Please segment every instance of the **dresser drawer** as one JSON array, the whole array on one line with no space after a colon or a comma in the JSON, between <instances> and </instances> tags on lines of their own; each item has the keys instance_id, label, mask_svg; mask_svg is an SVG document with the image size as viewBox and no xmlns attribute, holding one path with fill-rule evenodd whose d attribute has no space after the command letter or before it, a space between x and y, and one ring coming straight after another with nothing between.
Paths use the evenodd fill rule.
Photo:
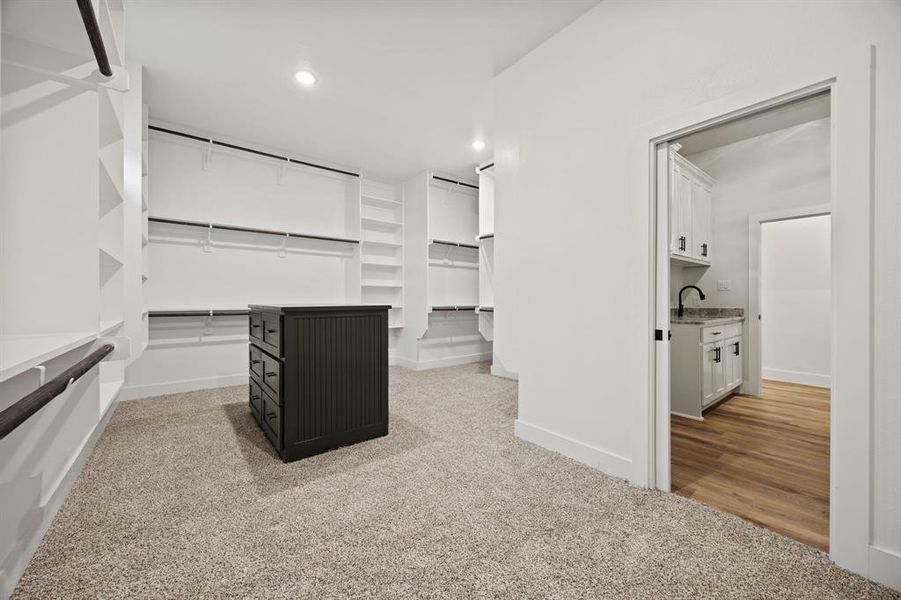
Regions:
<instances>
[{"instance_id":1,"label":"dresser drawer","mask_svg":"<svg viewBox=\"0 0 901 600\"><path fill-rule=\"evenodd\" d=\"M257 347L253 345L249 345L249 370L251 374L255 375L258 379L262 380L263 376L263 372L262 351Z\"/></svg>"},{"instance_id":2,"label":"dresser drawer","mask_svg":"<svg viewBox=\"0 0 901 600\"><path fill-rule=\"evenodd\" d=\"M277 350L281 348L281 338L280 315L273 313L262 313L261 317L262 327L262 341Z\"/></svg>"},{"instance_id":3,"label":"dresser drawer","mask_svg":"<svg viewBox=\"0 0 901 600\"><path fill-rule=\"evenodd\" d=\"M280 405L281 399L280 393L281 389L281 365L279 360L272 357L264 352L262 355L262 382L266 392L275 398Z\"/></svg>"},{"instance_id":4,"label":"dresser drawer","mask_svg":"<svg viewBox=\"0 0 901 600\"><path fill-rule=\"evenodd\" d=\"M261 420L261 416L263 408L263 393L259 385L252 379L249 381L249 403L255 418L259 423Z\"/></svg>"},{"instance_id":5,"label":"dresser drawer","mask_svg":"<svg viewBox=\"0 0 901 600\"><path fill-rule=\"evenodd\" d=\"M281 449L281 408L269 395L263 392L263 401L262 424L264 431L270 438L277 448Z\"/></svg>"},{"instance_id":6,"label":"dresser drawer","mask_svg":"<svg viewBox=\"0 0 901 600\"><path fill-rule=\"evenodd\" d=\"M251 311L249 315L249 335L251 339L262 340L262 314L258 311Z\"/></svg>"}]
</instances>

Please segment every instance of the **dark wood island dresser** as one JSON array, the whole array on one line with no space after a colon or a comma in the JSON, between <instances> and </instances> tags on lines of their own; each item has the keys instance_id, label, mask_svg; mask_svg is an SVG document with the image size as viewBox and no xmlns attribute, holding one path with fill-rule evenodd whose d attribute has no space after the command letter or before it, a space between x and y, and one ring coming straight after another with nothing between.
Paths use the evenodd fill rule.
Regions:
<instances>
[{"instance_id":1,"label":"dark wood island dresser","mask_svg":"<svg viewBox=\"0 0 901 600\"><path fill-rule=\"evenodd\" d=\"M249 360L250 364L249 401L252 414L283 460L289 462L376 437L388 434L388 305L249 305Z\"/></svg>"}]
</instances>

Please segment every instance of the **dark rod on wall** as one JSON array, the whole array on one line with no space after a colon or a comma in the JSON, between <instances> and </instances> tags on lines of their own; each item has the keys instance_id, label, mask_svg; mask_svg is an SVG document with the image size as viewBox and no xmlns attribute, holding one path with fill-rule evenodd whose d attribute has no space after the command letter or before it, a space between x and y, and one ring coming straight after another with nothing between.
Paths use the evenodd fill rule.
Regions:
<instances>
[{"instance_id":1,"label":"dark rod on wall","mask_svg":"<svg viewBox=\"0 0 901 600\"><path fill-rule=\"evenodd\" d=\"M474 189L479 189L477 185L473 185L465 182L462 182L442 177L433 175L432 177L437 180L467 187Z\"/></svg>"},{"instance_id":2,"label":"dark rod on wall","mask_svg":"<svg viewBox=\"0 0 901 600\"><path fill-rule=\"evenodd\" d=\"M495 165L496 164L492 162L484 166L479 168L478 171L481 172L489 169L494 167Z\"/></svg>"},{"instance_id":3,"label":"dark rod on wall","mask_svg":"<svg viewBox=\"0 0 901 600\"><path fill-rule=\"evenodd\" d=\"M114 350L114 346L110 344L105 344L52 379L39 387L0 413L0 440L5 437L57 396L66 390L70 383L80 378Z\"/></svg>"},{"instance_id":4,"label":"dark rod on wall","mask_svg":"<svg viewBox=\"0 0 901 600\"><path fill-rule=\"evenodd\" d=\"M495 235L496 234L492 233L490 234L480 235L478 239L480 240L489 239L493 239Z\"/></svg>"},{"instance_id":5,"label":"dark rod on wall","mask_svg":"<svg viewBox=\"0 0 901 600\"><path fill-rule=\"evenodd\" d=\"M223 147L250 153L261 156L291 163L324 170L345 175L356 177L361 177L358 173L350 172L335 168L286 157L213 139L152 125L148 125L149 130L155 131L216 145Z\"/></svg>"},{"instance_id":6,"label":"dark rod on wall","mask_svg":"<svg viewBox=\"0 0 901 600\"><path fill-rule=\"evenodd\" d=\"M237 226L224 224L208 223L194 221L157 217L148 217L148 222L180 225L207 228L273 235L285 237L310 239L335 242L359 244L359 240L352 239L296 233L290 232Z\"/></svg>"},{"instance_id":7,"label":"dark rod on wall","mask_svg":"<svg viewBox=\"0 0 901 600\"><path fill-rule=\"evenodd\" d=\"M467 311L475 311L477 307L475 306L433 306L431 311L438 311L445 312L452 311L450 312Z\"/></svg>"},{"instance_id":8,"label":"dark rod on wall","mask_svg":"<svg viewBox=\"0 0 901 600\"><path fill-rule=\"evenodd\" d=\"M478 246L476 245L469 244L458 242L434 239L430 243L437 244L465 248L478 249Z\"/></svg>"},{"instance_id":9,"label":"dark rod on wall","mask_svg":"<svg viewBox=\"0 0 901 600\"><path fill-rule=\"evenodd\" d=\"M185 310L181 311L173 310L148 311L148 317L196 317L200 316L204 317L225 316L245 316L249 314L249 309L231 309L223 310L209 309L207 310Z\"/></svg>"},{"instance_id":10,"label":"dark rod on wall","mask_svg":"<svg viewBox=\"0 0 901 600\"><path fill-rule=\"evenodd\" d=\"M494 308L492 307L480 307L479 310L479 312L485 312L492 313L494 312Z\"/></svg>"},{"instance_id":11,"label":"dark rod on wall","mask_svg":"<svg viewBox=\"0 0 901 600\"><path fill-rule=\"evenodd\" d=\"M90 43L91 44L100 73L108 77L113 75L107 54L96 16L94 12L91 0L77 0L77 2Z\"/></svg>"}]
</instances>

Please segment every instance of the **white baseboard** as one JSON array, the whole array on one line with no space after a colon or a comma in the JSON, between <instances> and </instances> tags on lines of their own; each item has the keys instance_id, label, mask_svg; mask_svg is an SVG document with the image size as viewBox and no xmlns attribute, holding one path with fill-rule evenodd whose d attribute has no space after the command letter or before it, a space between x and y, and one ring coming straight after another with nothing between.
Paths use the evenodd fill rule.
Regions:
<instances>
[{"instance_id":1,"label":"white baseboard","mask_svg":"<svg viewBox=\"0 0 901 600\"><path fill-rule=\"evenodd\" d=\"M690 415L682 413L675 411L671 411L671 414L685 418L694 420L698 421L702 421L704 420L703 416L698 416Z\"/></svg>"},{"instance_id":2,"label":"white baseboard","mask_svg":"<svg viewBox=\"0 0 901 600\"><path fill-rule=\"evenodd\" d=\"M827 388L831 388L831 377L828 375L796 371L768 368L764 367L762 370L762 378L777 381Z\"/></svg>"},{"instance_id":3,"label":"white baseboard","mask_svg":"<svg viewBox=\"0 0 901 600\"><path fill-rule=\"evenodd\" d=\"M615 454L543 428L517 419L514 423L514 434L521 439L551 450L587 465L609 475L624 479L628 479L632 473L632 461Z\"/></svg>"},{"instance_id":4,"label":"white baseboard","mask_svg":"<svg viewBox=\"0 0 901 600\"><path fill-rule=\"evenodd\" d=\"M474 354L422 361L414 361L398 357L396 361L396 365L409 369L419 371L431 369L455 366L479 362L483 362L491 359L491 352Z\"/></svg>"},{"instance_id":5,"label":"white baseboard","mask_svg":"<svg viewBox=\"0 0 901 600\"><path fill-rule=\"evenodd\" d=\"M870 579L888 587L901 591L901 554L890 550L874 546L870 546L869 551L869 561L868 575Z\"/></svg>"},{"instance_id":6,"label":"white baseboard","mask_svg":"<svg viewBox=\"0 0 901 600\"><path fill-rule=\"evenodd\" d=\"M125 386L120 393L120 400L132 400L197 390L234 386L248 383L248 373L202 378L139 385Z\"/></svg>"},{"instance_id":7,"label":"white baseboard","mask_svg":"<svg viewBox=\"0 0 901 600\"><path fill-rule=\"evenodd\" d=\"M496 364L492 364L491 369L491 374L494 376L512 380L518 381L518 374L510 371L505 370L504 368Z\"/></svg>"},{"instance_id":8,"label":"white baseboard","mask_svg":"<svg viewBox=\"0 0 901 600\"><path fill-rule=\"evenodd\" d=\"M23 574L82 470L100 437L108 424L119 399L113 399L106 412L85 440L76 454L70 461L66 471L56 484L55 488L42 500L43 504L33 513L38 515L39 522L30 521L29 526L35 525L34 531L28 534L27 541L20 541L17 548L18 554L14 556L14 560L6 564L0 574L0 598L9 598ZM25 532L19 531L20 536Z\"/></svg>"}]
</instances>

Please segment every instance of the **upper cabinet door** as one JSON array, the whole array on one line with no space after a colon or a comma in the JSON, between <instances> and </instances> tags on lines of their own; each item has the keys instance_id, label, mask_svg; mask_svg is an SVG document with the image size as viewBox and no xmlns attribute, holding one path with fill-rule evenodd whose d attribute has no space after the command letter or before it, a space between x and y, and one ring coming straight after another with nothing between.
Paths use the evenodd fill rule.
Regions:
<instances>
[{"instance_id":1,"label":"upper cabinet door","mask_svg":"<svg viewBox=\"0 0 901 600\"><path fill-rule=\"evenodd\" d=\"M675 161L671 161L671 253L684 256L692 256L692 208L691 197L692 193L690 175Z\"/></svg>"},{"instance_id":2,"label":"upper cabinet door","mask_svg":"<svg viewBox=\"0 0 901 600\"><path fill-rule=\"evenodd\" d=\"M712 234L711 211L711 192L709 186L694 178L691 183L692 219L692 249L691 256L696 259L709 262L711 258L711 240Z\"/></svg>"}]
</instances>

